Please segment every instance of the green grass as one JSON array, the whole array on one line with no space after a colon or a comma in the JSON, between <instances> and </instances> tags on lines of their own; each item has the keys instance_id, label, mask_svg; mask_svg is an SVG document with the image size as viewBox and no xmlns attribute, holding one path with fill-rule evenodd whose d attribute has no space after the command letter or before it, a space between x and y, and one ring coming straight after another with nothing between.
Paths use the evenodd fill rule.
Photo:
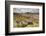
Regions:
<instances>
[{"instance_id":1,"label":"green grass","mask_svg":"<svg viewBox=\"0 0 46 36\"><path fill-rule=\"evenodd\" d=\"M33 24L17 24L13 27L19 27L17 28L22 27L38 27L39 25L35 23Z\"/></svg>"}]
</instances>

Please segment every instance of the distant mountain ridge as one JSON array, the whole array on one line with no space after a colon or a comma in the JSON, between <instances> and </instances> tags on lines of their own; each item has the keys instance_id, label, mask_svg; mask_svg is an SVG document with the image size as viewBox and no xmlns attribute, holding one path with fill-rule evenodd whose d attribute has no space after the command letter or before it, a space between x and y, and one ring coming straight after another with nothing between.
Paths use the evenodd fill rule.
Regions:
<instances>
[{"instance_id":1,"label":"distant mountain ridge","mask_svg":"<svg viewBox=\"0 0 46 36\"><path fill-rule=\"evenodd\" d=\"M31 12L19 13L15 12L15 14L40 14L38 13L31 13Z\"/></svg>"}]
</instances>

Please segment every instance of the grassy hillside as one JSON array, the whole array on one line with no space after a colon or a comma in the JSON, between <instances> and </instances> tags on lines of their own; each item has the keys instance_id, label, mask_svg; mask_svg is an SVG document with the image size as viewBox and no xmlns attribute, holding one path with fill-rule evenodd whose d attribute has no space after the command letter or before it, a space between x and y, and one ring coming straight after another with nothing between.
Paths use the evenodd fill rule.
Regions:
<instances>
[{"instance_id":1,"label":"grassy hillside","mask_svg":"<svg viewBox=\"0 0 46 36\"><path fill-rule=\"evenodd\" d=\"M27 14L26 12L25 14L23 13L18 14L20 13L16 14L18 13L14 13L14 20L13 18L14 23L13 21L14 27L38 27L39 25L39 13L31 13Z\"/></svg>"}]
</instances>

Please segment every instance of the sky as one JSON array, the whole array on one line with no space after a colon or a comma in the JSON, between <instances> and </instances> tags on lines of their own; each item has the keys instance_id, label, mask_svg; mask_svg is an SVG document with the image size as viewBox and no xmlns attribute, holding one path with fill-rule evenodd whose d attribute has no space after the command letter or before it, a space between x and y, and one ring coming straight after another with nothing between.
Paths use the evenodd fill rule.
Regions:
<instances>
[{"instance_id":1,"label":"sky","mask_svg":"<svg viewBox=\"0 0 46 36\"><path fill-rule=\"evenodd\" d=\"M16 13L14 12L19 13L23 13L27 12L34 13L39 13L39 9L29 8L13 8L13 12Z\"/></svg>"}]
</instances>

